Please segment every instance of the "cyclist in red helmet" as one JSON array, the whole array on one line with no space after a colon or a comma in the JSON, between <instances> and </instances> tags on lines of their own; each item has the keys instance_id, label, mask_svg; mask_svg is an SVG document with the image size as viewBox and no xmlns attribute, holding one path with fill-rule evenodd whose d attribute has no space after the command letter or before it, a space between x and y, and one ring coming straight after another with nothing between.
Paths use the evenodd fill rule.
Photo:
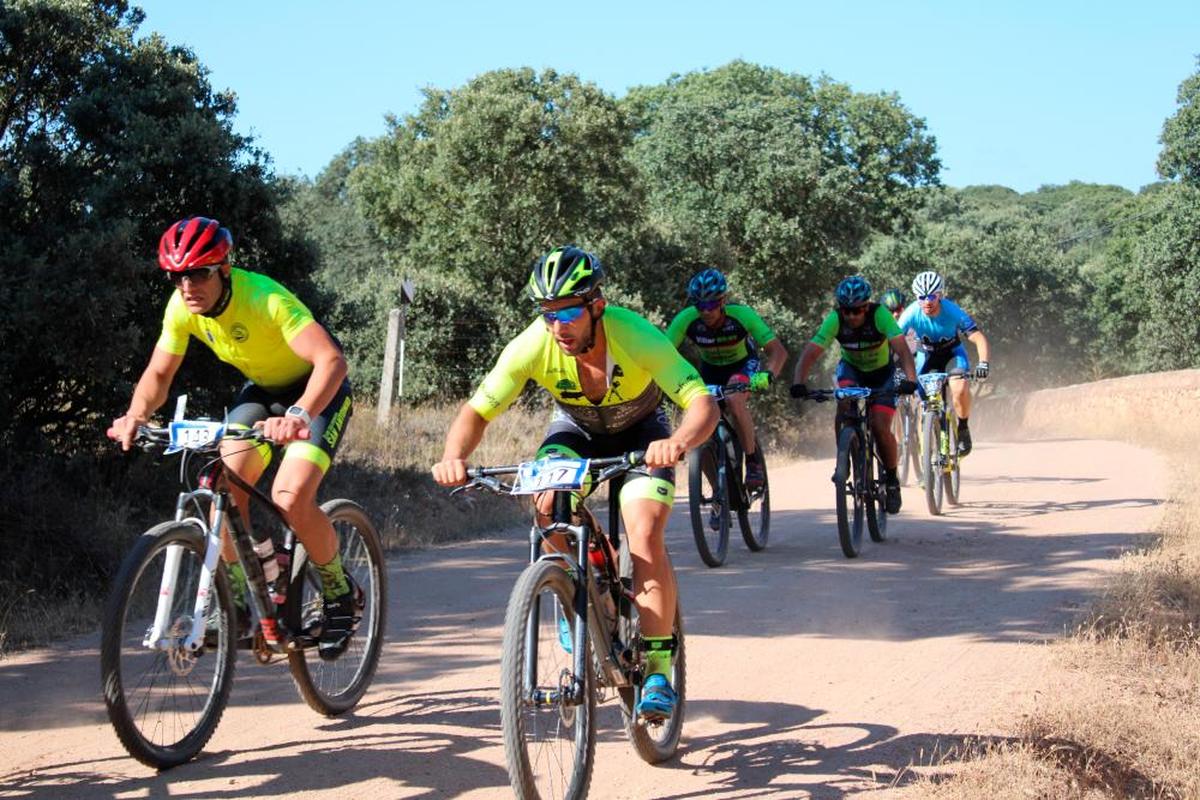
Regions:
<instances>
[{"instance_id":1,"label":"cyclist in red helmet","mask_svg":"<svg viewBox=\"0 0 1200 800\"><path fill-rule=\"evenodd\" d=\"M192 336L207 345L221 360L236 367L247 380L226 418L231 429L256 427L285 450L272 488L272 496L322 576L325 615L316 634L321 655L331 659L343 652L361 617L362 593L342 567L334 529L316 502L316 493L338 447L353 405L346 363L338 344L297 297L266 275L231 267L232 235L218 221L203 217L188 217L170 226L160 238L158 264L175 288L166 307L161 334L124 415L114 420L106 434L128 451L139 427L164 403ZM249 449L244 442L229 442L221 450L227 468L252 485L262 475L273 453L267 444ZM223 552L241 609L245 607L245 576L226 531ZM269 581L278 573L268 535L256 545ZM233 484L231 488L247 527L249 505L246 493Z\"/></svg>"}]
</instances>

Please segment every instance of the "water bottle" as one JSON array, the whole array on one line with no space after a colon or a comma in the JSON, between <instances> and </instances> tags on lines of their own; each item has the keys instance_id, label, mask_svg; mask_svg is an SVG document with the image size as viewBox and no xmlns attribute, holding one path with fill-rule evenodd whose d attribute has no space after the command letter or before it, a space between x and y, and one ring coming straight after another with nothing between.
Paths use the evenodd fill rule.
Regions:
<instances>
[{"instance_id":1,"label":"water bottle","mask_svg":"<svg viewBox=\"0 0 1200 800\"><path fill-rule=\"evenodd\" d=\"M281 585L286 585L286 580L279 580L281 573L281 566L280 559L275 552L272 538L268 538L263 541L254 543L253 548L259 559L268 592L276 606L283 603L283 593L279 591ZM284 558L288 557L283 553Z\"/></svg>"}]
</instances>

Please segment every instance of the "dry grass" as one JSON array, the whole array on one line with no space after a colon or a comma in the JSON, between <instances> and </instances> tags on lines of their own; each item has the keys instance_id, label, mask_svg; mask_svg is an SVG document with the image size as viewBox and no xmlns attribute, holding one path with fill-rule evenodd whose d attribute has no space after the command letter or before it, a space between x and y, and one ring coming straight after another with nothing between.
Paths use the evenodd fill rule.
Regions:
<instances>
[{"instance_id":1,"label":"dry grass","mask_svg":"<svg viewBox=\"0 0 1200 800\"><path fill-rule=\"evenodd\" d=\"M1172 458L1176 478L1154 547L1123 556L1120 570L1071 638L1055 646L1059 671L1058 690L1040 698L1037 708L1020 724L1015 741L969 752L963 763L942 766L917 779L902 796L944 798L992 797L1099 798L1200 798L1200 498L1195 491L1200 470L1192 455L1175 452Z\"/></svg>"}]
</instances>

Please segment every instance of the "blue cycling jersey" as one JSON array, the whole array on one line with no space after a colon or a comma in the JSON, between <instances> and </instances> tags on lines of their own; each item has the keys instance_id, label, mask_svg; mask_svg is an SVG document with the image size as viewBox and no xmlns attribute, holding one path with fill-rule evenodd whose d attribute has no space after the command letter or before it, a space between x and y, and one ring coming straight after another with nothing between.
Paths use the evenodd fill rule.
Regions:
<instances>
[{"instance_id":1,"label":"blue cycling jersey","mask_svg":"<svg viewBox=\"0 0 1200 800\"><path fill-rule=\"evenodd\" d=\"M950 300L943 298L940 303L939 313L931 318L921 310L920 302L913 302L905 310L898 321L899 326L906 334L909 330L915 332L921 350L927 352L946 350L958 345L960 341L960 334L967 335L978 330L978 326L970 315Z\"/></svg>"}]
</instances>

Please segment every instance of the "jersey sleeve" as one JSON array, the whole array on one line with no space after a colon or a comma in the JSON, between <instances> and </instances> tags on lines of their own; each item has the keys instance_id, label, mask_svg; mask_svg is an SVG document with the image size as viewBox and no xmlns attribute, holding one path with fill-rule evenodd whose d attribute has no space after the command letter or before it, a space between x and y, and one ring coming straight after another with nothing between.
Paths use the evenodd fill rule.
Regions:
<instances>
[{"instance_id":1,"label":"jersey sleeve","mask_svg":"<svg viewBox=\"0 0 1200 800\"><path fill-rule=\"evenodd\" d=\"M876 308L875 315L875 322L876 328L884 334L887 339L891 339L898 336L902 336L903 332L897 322L888 309L881 305Z\"/></svg>"},{"instance_id":2,"label":"jersey sleeve","mask_svg":"<svg viewBox=\"0 0 1200 800\"><path fill-rule=\"evenodd\" d=\"M177 291L173 292L164 312L162 328L156 344L158 348L175 355L185 355L190 335L187 326L187 319L188 313Z\"/></svg>"},{"instance_id":3,"label":"jersey sleeve","mask_svg":"<svg viewBox=\"0 0 1200 800\"><path fill-rule=\"evenodd\" d=\"M668 327L666 333L667 338L675 348L679 348L685 338L686 332L691 323L698 318L698 310L693 306L689 306L678 313L671 322Z\"/></svg>"},{"instance_id":4,"label":"jersey sleeve","mask_svg":"<svg viewBox=\"0 0 1200 800\"><path fill-rule=\"evenodd\" d=\"M546 332L540 320L536 321L505 347L493 368L468 401L468 405L487 421L493 420L507 409L517 398L532 375L533 360L540 354L540 336Z\"/></svg>"},{"instance_id":5,"label":"jersey sleeve","mask_svg":"<svg viewBox=\"0 0 1200 800\"><path fill-rule=\"evenodd\" d=\"M272 292L268 297L267 308L269 317L279 328L286 342L290 343L302 330L315 321L311 312L296 296L280 287L281 291Z\"/></svg>"},{"instance_id":6,"label":"jersey sleeve","mask_svg":"<svg viewBox=\"0 0 1200 800\"><path fill-rule=\"evenodd\" d=\"M637 343L635 359L670 399L682 408L686 409L698 396L708 396L707 388L693 365L683 358L667 336L649 322L643 318L630 314L628 322L632 341Z\"/></svg>"},{"instance_id":7,"label":"jersey sleeve","mask_svg":"<svg viewBox=\"0 0 1200 800\"><path fill-rule=\"evenodd\" d=\"M823 348L828 348L835 339L840 328L840 323L837 310L830 312L823 321L817 332L810 341L815 344Z\"/></svg>"},{"instance_id":8,"label":"jersey sleeve","mask_svg":"<svg viewBox=\"0 0 1200 800\"><path fill-rule=\"evenodd\" d=\"M758 345L762 346L777 338L775 334L756 312L751 307L740 305L728 305L725 312L741 323Z\"/></svg>"},{"instance_id":9,"label":"jersey sleeve","mask_svg":"<svg viewBox=\"0 0 1200 800\"><path fill-rule=\"evenodd\" d=\"M969 334L978 331L978 327L972 316L960 307L956 305L955 308L957 312L957 327L958 331L964 334Z\"/></svg>"}]
</instances>

